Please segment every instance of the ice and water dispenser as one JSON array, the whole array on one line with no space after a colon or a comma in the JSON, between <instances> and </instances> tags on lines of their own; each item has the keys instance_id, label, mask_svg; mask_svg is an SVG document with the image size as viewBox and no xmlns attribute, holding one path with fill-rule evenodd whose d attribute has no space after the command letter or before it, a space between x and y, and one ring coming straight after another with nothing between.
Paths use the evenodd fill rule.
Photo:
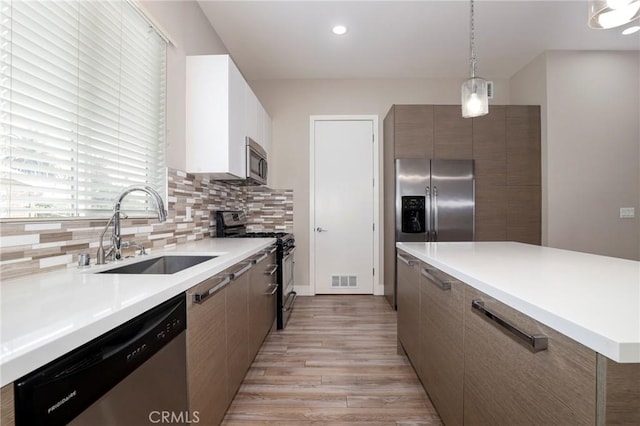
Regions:
<instances>
[{"instance_id":1,"label":"ice and water dispenser","mask_svg":"<svg viewBox=\"0 0 640 426\"><path fill-rule=\"evenodd\" d=\"M404 233L409 233L413 234L418 233L423 233L427 231L426 221L425 196L401 196L401 231Z\"/></svg>"}]
</instances>

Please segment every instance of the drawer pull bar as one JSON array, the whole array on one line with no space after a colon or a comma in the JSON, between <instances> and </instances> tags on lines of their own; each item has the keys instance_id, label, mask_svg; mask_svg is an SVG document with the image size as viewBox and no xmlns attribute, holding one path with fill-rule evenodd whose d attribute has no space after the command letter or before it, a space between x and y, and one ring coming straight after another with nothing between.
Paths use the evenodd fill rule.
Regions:
<instances>
[{"instance_id":1,"label":"drawer pull bar","mask_svg":"<svg viewBox=\"0 0 640 426\"><path fill-rule=\"evenodd\" d=\"M267 249L268 250L268 254L272 254L277 250L277 246L274 245Z\"/></svg>"},{"instance_id":2,"label":"drawer pull bar","mask_svg":"<svg viewBox=\"0 0 640 426\"><path fill-rule=\"evenodd\" d=\"M256 264L259 263L266 258L269 254L267 253L262 253L259 257L252 259L252 263Z\"/></svg>"},{"instance_id":3,"label":"drawer pull bar","mask_svg":"<svg viewBox=\"0 0 640 426\"><path fill-rule=\"evenodd\" d=\"M404 263L409 266L413 266L415 264L415 260L409 259L405 257L398 253L397 258Z\"/></svg>"},{"instance_id":4,"label":"drawer pull bar","mask_svg":"<svg viewBox=\"0 0 640 426\"><path fill-rule=\"evenodd\" d=\"M548 348L548 339L546 336L538 335L531 335L524 332L514 325L498 316L485 308L483 300L478 299L474 299L471 304L472 308L477 310L485 316L507 330L512 334L526 343L530 348L534 352L545 350Z\"/></svg>"},{"instance_id":5,"label":"drawer pull bar","mask_svg":"<svg viewBox=\"0 0 640 426\"><path fill-rule=\"evenodd\" d=\"M251 269L252 265L253 264L249 262L240 269L239 270L232 273L232 279L235 280L246 272Z\"/></svg>"},{"instance_id":6,"label":"drawer pull bar","mask_svg":"<svg viewBox=\"0 0 640 426\"><path fill-rule=\"evenodd\" d=\"M225 286L230 283L231 279L231 275L227 275L219 280L219 282L206 291L201 293L197 293L193 295L193 302L199 304L204 303L205 299L214 294L220 290Z\"/></svg>"},{"instance_id":7,"label":"drawer pull bar","mask_svg":"<svg viewBox=\"0 0 640 426\"><path fill-rule=\"evenodd\" d=\"M423 268L421 272L422 275L439 288L444 291L449 290L451 290L451 282L449 281L443 281L431 274L429 270L425 268Z\"/></svg>"},{"instance_id":8,"label":"drawer pull bar","mask_svg":"<svg viewBox=\"0 0 640 426\"><path fill-rule=\"evenodd\" d=\"M277 284L272 284L269 286L269 290L264 294L269 295L273 295L277 292L278 286Z\"/></svg>"},{"instance_id":9,"label":"drawer pull bar","mask_svg":"<svg viewBox=\"0 0 640 426\"><path fill-rule=\"evenodd\" d=\"M272 269L268 270L267 270L263 273L266 275L272 275L276 272L278 268L277 264L272 264L274 265L268 265L272 267Z\"/></svg>"}]
</instances>

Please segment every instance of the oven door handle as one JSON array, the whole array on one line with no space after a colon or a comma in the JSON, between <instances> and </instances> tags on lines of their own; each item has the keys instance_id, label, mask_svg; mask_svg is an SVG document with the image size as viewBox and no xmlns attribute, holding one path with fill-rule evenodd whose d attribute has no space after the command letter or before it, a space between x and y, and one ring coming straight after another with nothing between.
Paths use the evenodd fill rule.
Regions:
<instances>
[{"instance_id":1,"label":"oven door handle","mask_svg":"<svg viewBox=\"0 0 640 426\"><path fill-rule=\"evenodd\" d=\"M283 262L287 260L290 256L294 254L295 250L296 250L295 247L291 249L290 249L283 258Z\"/></svg>"},{"instance_id":2,"label":"oven door handle","mask_svg":"<svg viewBox=\"0 0 640 426\"><path fill-rule=\"evenodd\" d=\"M294 304L297 294L295 291L291 291L293 292L290 292L284 307L282 308L283 312L287 312L287 311L291 310Z\"/></svg>"}]
</instances>

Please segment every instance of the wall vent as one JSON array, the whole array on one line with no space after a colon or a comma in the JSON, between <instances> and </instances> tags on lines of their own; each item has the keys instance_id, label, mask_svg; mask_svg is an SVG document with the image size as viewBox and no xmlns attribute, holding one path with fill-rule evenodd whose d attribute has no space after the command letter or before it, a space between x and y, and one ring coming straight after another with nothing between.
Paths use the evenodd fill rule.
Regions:
<instances>
[{"instance_id":1,"label":"wall vent","mask_svg":"<svg viewBox=\"0 0 640 426\"><path fill-rule=\"evenodd\" d=\"M331 275L331 288L353 288L357 287L357 276L353 275Z\"/></svg>"},{"instance_id":2,"label":"wall vent","mask_svg":"<svg viewBox=\"0 0 640 426\"><path fill-rule=\"evenodd\" d=\"M494 97L494 85L493 81L487 81L487 89L488 99L493 99Z\"/></svg>"}]
</instances>

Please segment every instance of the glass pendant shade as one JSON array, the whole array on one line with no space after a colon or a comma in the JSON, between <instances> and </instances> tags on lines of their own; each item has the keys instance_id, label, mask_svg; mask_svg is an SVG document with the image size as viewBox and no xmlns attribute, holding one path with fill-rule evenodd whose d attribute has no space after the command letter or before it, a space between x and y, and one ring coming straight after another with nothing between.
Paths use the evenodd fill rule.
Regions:
<instances>
[{"instance_id":1,"label":"glass pendant shade","mask_svg":"<svg viewBox=\"0 0 640 426\"><path fill-rule=\"evenodd\" d=\"M640 0L589 0L589 19L588 23L589 27L596 29L607 29L621 26L640 18Z\"/></svg>"},{"instance_id":2,"label":"glass pendant shade","mask_svg":"<svg viewBox=\"0 0 640 426\"><path fill-rule=\"evenodd\" d=\"M462 116L465 118L469 118L482 116L488 114L489 107L487 85L487 81L479 77L474 77L465 81L462 86L461 93Z\"/></svg>"}]
</instances>

